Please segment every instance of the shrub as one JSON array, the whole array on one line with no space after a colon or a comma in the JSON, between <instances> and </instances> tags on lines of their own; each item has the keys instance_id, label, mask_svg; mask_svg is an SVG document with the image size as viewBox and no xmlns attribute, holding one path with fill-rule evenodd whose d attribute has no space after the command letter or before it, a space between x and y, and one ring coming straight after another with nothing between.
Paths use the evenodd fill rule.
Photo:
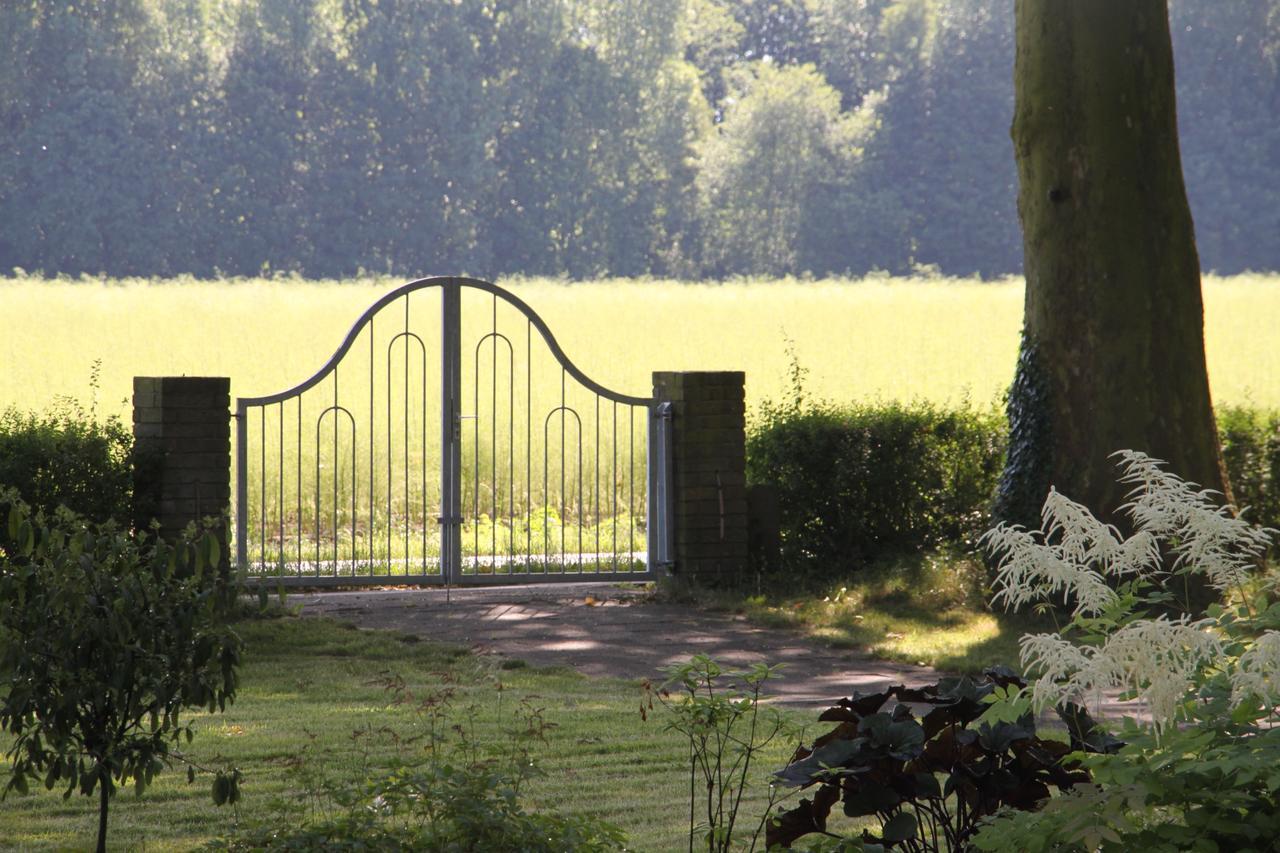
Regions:
<instances>
[{"instance_id":1,"label":"shrub","mask_svg":"<svg viewBox=\"0 0 1280 853\"><path fill-rule=\"evenodd\" d=\"M751 484L770 484L778 491L783 566L817 565L838 574L880 557L916 551L944 542L970 543L987 527L988 508L1003 462L1005 434L1002 415L996 412L946 411L928 404L841 407L824 403L806 407L765 405L747 440L747 478Z\"/></svg>"},{"instance_id":2,"label":"shrub","mask_svg":"<svg viewBox=\"0 0 1280 853\"><path fill-rule=\"evenodd\" d=\"M778 494L783 564L788 569L817 564L835 575L875 560L947 543L970 547L991 521L990 506L1000 477L1007 441L1007 422L1000 412L947 411L930 405L837 406L829 403L805 404L802 388L795 401L784 405L765 404L747 439L747 471L749 483L773 485ZM1224 460L1236 505L1248 508L1248 519L1262 525L1280 528L1280 412L1228 406L1218 410Z\"/></svg>"},{"instance_id":3,"label":"shrub","mask_svg":"<svg viewBox=\"0 0 1280 853\"><path fill-rule=\"evenodd\" d=\"M192 532L174 545L120 530L113 522L88 523L61 508L52 517L31 510L10 490L0 492L0 728L12 736L6 791L25 793L33 779L50 788L64 783L66 794L99 795L98 851L104 850L109 802L118 784L132 783L139 794L174 757L182 760L176 746L194 734L180 712L191 707L219 710L234 697L241 642L224 621L235 594L217 570L222 556L214 534ZM218 803L238 798L238 773L216 775L213 792Z\"/></svg>"},{"instance_id":4,"label":"shrub","mask_svg":"<svg viewBox=\"0 0 1280 853\"><path fill-rule=\"evenodd\" d=\"M1029 694L1037 706L1119 690L1144 699L1152 722L1127 721L1123 737L1129 744L1113 754L1081 757L1097 784L1058 798L1037 815L1005 814L979 833L974 843L982 850L1272 850L1280 825L1280 729L1275 725L1280 704L1280 606L1256 591L1254 573L1274 531L1254 527L1142 454L1125 451L1121 455L1122 481L1135 486L1126 509L1136 531L1127 538L1095 519L1087 509L1052 491L1045 503L1040 531L1001 526L987 535L988 546L999 559L998 598L1016 607L1058 599L1075 609L1071 621L1061 632L1026 636L1021 640L1023 664L1039 674ZM1181 600L1186 578L1199 577L1226 599L1195 619Z\"/></svg>"},{"instance_id":5,"label":"shrub","mask_svg":"<svg viewBox=\"0 0 1280 853\"><path fill-rule=\"evenodd\" d=\"M112 518L127 522L133 481L130 462L133 442L130 431L115 417L100 422L79 403L69 398L61 398L50 411L42 413L24 413L12 408L0 412L0 486L13 487L27 504L50 515L61 505L88 519L99 522Z\"/></svg>"},{"instance_id":6,"label":"shrub","mask_svg":"<svg viewBox=\"0 0 1280 853\"><path fill-rule=\"evenodd\" d=\"M758 755L788 729L776 708L760 708L761 691L768 680L775 675L777 668L758 663L744 671L726 671L706 655L696 655L685 663L667 668L669 679L656 690L659 700L668 712L667 728L682 735L689 745L689 848L719 853L742 849L744 843L754 850L768 818L768 812L777 801L774 787L763 816L748 826L746 821L739 822L743 797ZM640 714L645 721L654 706L654 691L650 682L645 682Z\"/></svg>"},{"instance_id":7,"label":"shrub","mask_svg":"<svg viewBox=\"0 0 1280 853\"><path fill-rule=\"evenodd\" d=\"M1228 473L1234 501L1238 506L1248 508L1248 517L1255 523L1270 527L1280 527L1280 411L1267 411L1235 406L1219 408L1218 419L1223 456Z\"/></svg>"}]
</instances>

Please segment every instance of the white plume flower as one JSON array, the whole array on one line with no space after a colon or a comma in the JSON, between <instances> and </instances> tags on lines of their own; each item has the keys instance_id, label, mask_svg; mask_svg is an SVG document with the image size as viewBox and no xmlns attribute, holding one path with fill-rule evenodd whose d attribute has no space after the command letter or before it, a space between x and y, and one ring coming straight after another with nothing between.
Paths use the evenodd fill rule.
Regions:
<instances>
[{"instance_id":1,"label":"white plume flower","mask_svg":"<svg viewBox=\"0 0 1280 853\"><path fill-rule=\"evenodd\" d=\"M1266 630L1250 648L1241 655L1230 677L1232 688L1232 705L1238 705L1254 696L1271 708L1280 703L1280 632Z\"/></svg>"},{"instance_id":2,"label":"white plume flower","mask_svg":"<svg viewBox=\"0 0 1280 853\"><path fill-rule=\"evenodd\" d=\"M1041 673L1033 687L1033 696L1038 709L1068 699L1082 702L1109 690L1132 691L1148 703L1157 731L1173 721L1179 705L1187 698L1199 670L1223 656L1222 643L1210 629L1213 620L1191 621L1186 617L1176 620L1163 618L1135 620L1109 635L1102 646L1077 646L1055 634L1029 635L1021 639L1022 666Z\"/></svg>"},{"instance_id":3,"label":"white plume flower","mask_svg":"<svg viewBox=\"0 0 1280 853\"><path fill-rule=\"evenodd\" d=\"M1163 462L1139 452L1126 450L1117 453L1122 471L1120 482L1136 484L1124 508L1140 531L1172 543L1176 557L1175 568L1205 575L1212 586L1220 591L1238 588L1248 579L1251 570L1266 551L1272 531L1254 526L1225 506L1215 503L1214 492L1199 489L1161 468Z\"/></svg>"},{"instance_id":4,"label":"white plume flower","mask_svg":"<svg viewBox=\"0 0 1280 853\"><path fill-rule=\"evenodd\" d=\"M993 555L1000 557L1000 565L995 583L996 593L992 601L1003 602L1014 609L1035 601L1047 599L1060 594L1064 600L1075 597L1075 614L1097 615L1116 599L1116 594L1098 573L1064 558L1058 547L1045 544L1033 533L1015 525L1001 524L984 534L982 540Z\"/></svg>"},{"instance_id":5,"label":"white plume flower","mask_svg":"<svg viewBox=\"0 0 1280 853\"><path fill-rule=\"evenodd\" d=\"M1102 620L1083 623L1093 642L1078 645L1056 633L1024 636L1021 640L1022 667L1037 674L1032 693L1037 709L1066 700L1087 702L1107 691L1132 692L1147 702L1157 733L1170 723L1208 669L1226 673L1232 685L1234 704L1260 699L1272 706L1280 704L1280 632L1268 630L1249 643L1238 659L1225 654L1222 625L1217 619L1149 618L1131 609L1121 614L1108 610L1121 600L1108 581L1133 577L1139 591L1160 582L1163 554L1174 554L1172 572L1203 574L1218 591L1240 590L1267 549L1274 531L1256 527L1215 501L1215 496L1166 471L1162 461L1136 451L1120 451L1121 482L1134 486L1125 509L1137 530L1126 539L1114 526L1099 521L1087 508L1051 489L1043 508L1041 529L1034 531L1002 524L985 533L982 542L999 562L993 601L1016 607L1055 597L1074 602L1075 617L1105 616Z\"/></svg>"}]
</instances>

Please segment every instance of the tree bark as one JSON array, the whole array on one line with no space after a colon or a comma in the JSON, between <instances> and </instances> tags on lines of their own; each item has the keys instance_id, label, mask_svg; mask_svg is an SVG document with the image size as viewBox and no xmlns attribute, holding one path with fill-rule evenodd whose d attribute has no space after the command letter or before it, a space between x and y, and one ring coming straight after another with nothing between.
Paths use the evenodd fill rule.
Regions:
<instances>
[{"instance_id":1,"label":"tree bark","mask_svg":"<svg viewBox=\"0 0 1280 853\"><path fill-rule=\"evenodd\" d=\"M106 841L108 821L108 815L111 792L109 787L110 783L109 771L101 771L99 775L99 794L100 802L99 821L96 848L96 853L107 853Z\"/></svg>"},{"instance_id":2,"label":"tree bark","mask_svg":"<svg viewBox=\"0 0 1280 853\"><path fill-rule=\"evenodd\" d=\"M1166 0L1016 0L1015 112L1012 133L1019 176L1019 212L1023 228L1026 283L1023 350L1009 402L1011 449L995 511L1006 520L1034 522L1049 485L1111 519L1125 496L1109 454L1121 449L1140 450L1167 461L1173 474L1227 494L1205 363L1199 262L1182 173L1177 132L1173 61Z\"/></svg>"}]
</instances>

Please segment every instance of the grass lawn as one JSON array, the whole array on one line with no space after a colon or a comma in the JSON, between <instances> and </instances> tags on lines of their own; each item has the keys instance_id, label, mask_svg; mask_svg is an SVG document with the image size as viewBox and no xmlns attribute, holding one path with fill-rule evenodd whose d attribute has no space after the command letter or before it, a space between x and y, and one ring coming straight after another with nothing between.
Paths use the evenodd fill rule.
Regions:
<instances>
[{"instance_id":1,"label":"grass lawn","mask_svg":"<svg viewBox=\"0 0 1280 853\"><path fill-rule=\"evenodd\" d=\"M688 812L687 747L678 734L666 730L661 707L641 721L639 684L586 678L566 669L499 668L490 660L393 633L358 631L329 620L282 618L245 621L238 626L248 645L238 699L225 714L202 715L190 753L203 764L239 766L246 776L238 812L211 804L208 776L189 786L181 768L165 772L140 799L123 790L113 799L108 839L112 850L186 850L232 830L236 820L298 822L315 804L307 804L305 793L319 778L358 779L395 755L397 749L420 750L421 746L397 745L389 730L402 739L421 732L425 722L406 705L396 707L382 683L390 672L402 677L419 702L452 687L453 721L463 725L483 751L512 741L503 733L516 724L521 701L540 709L555 727L546 731L546 744L534 744L535 759L547 775L533 781L525 799L526 807L598 816L623 827L633 849L661 851L684 847ZM59 791L10 795L0 806L0 847L7 849L89 849L96 834L96 797L62 799ZM782 766L795 742L779 741L755 774L757 798L744 808L749 816L758 819L768 771ZM813 724L815 714L795 712L789 716L797 725Z\"/></svg>"}]
</instances>

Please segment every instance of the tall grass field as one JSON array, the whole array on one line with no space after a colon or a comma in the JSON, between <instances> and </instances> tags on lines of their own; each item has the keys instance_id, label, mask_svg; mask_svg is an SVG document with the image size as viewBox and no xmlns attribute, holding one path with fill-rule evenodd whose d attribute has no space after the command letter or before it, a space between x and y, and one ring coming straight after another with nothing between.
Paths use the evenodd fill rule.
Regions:
<instances>
[{"instance_id":1,"label":"tall grass field","mask_svg":"<svg viewBox=\"0 0 1280 853\"><path fill-rule=\"evenodd\" d=\"M951 407L996 405L1012 376L1021 321L1023 282L873 278L855 281L748 280L717 284L623 280L572 283L534 278L498 281L539 314L569 358L591 379L622 395L649 396L656 370L745 370L748 411L795 394L798 378L807 397L840 401L925 400ZM440 304L438 288L384 308L356 339L337 372L298 400L251 410L247 416L250 560L293 573L375 565L395 574L429 573L439 557ZM299 384L326 363L364 310L403 281L384 278L346 281L260 280L54 280L26 277L0 280L0 408L43 409L65 395L127 420L133 375L229 376L234 396L267 396ZM644 409L613 405L572 380L518 310L484 292L464 290L462 344L463 555L477 571L515 564L589 562L593 571L628 571L645 549L648 426ZM1280 276L1207 277L1204 289L1207 358L1216 402L1280 408Z\"/></svg>"},{"instance_id":2,"label":"tall grass field","mask_svg":"<svg viewBox=\"0 0 1280 853\"><path fill-rule=\"evenodd\" d=\"M838 400L923 399L949 405L985 405L999 398L1013 377L1024 290L1020 279L986 283L974 280L873 278L860 280L749 280L720 284L622 280L576 283L534 279L500 280L544 318L570 358L601 384L624 393L644 395L654 370L746 370L748 407L788 393L789 345L806 370L809 394ZM101 360L100 411L125 415L133 375L230 375L233 395L262 395L282 390L307 377L332 354L358 314L403 280L386 278L333 281L270 279L216 281L110 279L55 280L0 277L0 406L41 409L61 394L87 399L91 366ZM1280 407L1280 275L1205 278L1206 347L1215 402Z\"/></svg>"}]
</instances>

